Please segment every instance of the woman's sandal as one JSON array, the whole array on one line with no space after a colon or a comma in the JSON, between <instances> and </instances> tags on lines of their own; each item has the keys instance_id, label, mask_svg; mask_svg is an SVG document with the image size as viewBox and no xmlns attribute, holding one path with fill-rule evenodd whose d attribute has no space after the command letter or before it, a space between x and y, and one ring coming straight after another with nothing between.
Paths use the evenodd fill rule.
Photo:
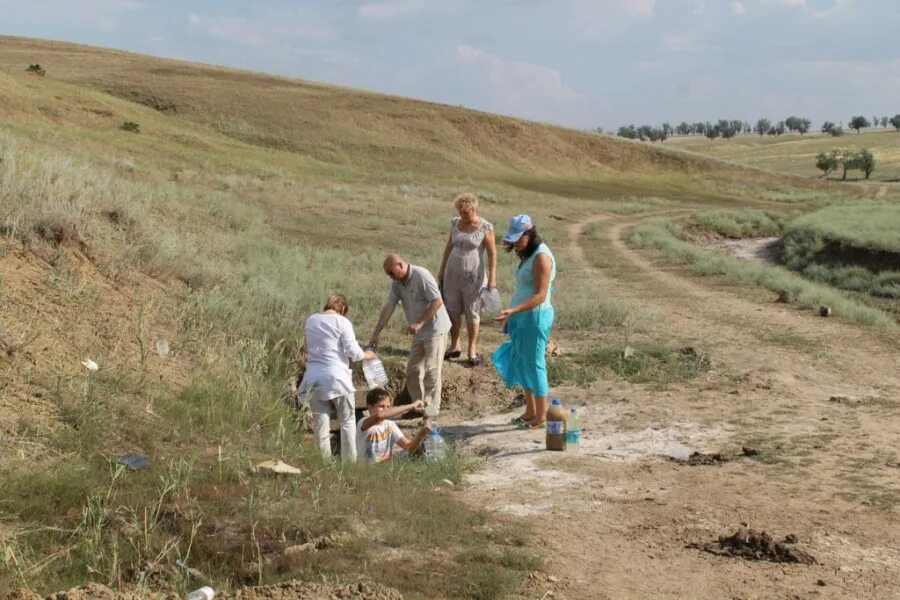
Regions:
<instances>
[{"instance_id":1,"label":"woman's sandal","mask_svg":"<svg viewBox=\"0 0 900 600\"><path fill-rule=\"evenodd\" d=\"M455 359L460 357L461 356L461 352L460 350L457 350L453 351L449 351L445 352L443 359L446 361L450 361L451 359Z\"/></svg>"},{"instance_id":2,"label":"woman's sandal","mask_svg":"<svg viewBox=\"0 0 900 600\"><path fill-rule=\"evenodd\" d=\"M467 365L471 368L473 368L484 364L484 359L481 355L476 355L475 357L467 359Z\"/></svg>"},{"instance_id":3,"label":"woman's sandal","mask_svg":"<svg viewBox=\"0 0 900 600\"><path fill-rule=\"evenodd\" d=\"M532 424L526 421L520 422L516 425L516 429L521 430L527 430L542 429L546 427L546 420L542 420L537 424Z\"/></svg>"},{"instance_id":4,"label":"woman's sandal","mask_svg":"<svg viewBox=\"0 0 900 600\"><path fill-rule=\"evenodd\" d=\"M531 420L530 418L526 418L522 415L521 415L511 419L509 423L512 425L516 425L520 423L524 423Z\"/></svg>"}]
</instances>

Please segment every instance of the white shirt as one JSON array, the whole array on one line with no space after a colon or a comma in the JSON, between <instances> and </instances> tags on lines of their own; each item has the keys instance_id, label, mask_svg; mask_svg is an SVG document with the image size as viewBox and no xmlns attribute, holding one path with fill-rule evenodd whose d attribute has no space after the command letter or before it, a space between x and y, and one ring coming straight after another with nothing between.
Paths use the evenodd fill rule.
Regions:
<instances>
[{"instance_id":1,"label":"white shirt","mask_svg":"<svg viewBox=\"0 0 900 600\"><path fill-rule=\"evenodd\" d=\"M307 351L308 355L306 371L299 387L300 398L307 401L312 399L325 400L353 394L352 372L349 367L350 361L356 362L363 359L364 353L356 339L352 323L345 317L337 314L317 313L308 318L305 325Z\"/></svg>"}]
</instances>

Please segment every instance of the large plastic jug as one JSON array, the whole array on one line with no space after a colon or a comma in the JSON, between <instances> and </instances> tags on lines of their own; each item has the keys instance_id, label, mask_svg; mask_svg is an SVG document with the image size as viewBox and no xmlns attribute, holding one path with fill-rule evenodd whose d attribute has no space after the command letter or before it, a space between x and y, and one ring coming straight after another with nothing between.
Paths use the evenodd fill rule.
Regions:
<instances>
[{"instance_id":1,"label":"large plastic jug","mask_svg":"<svg viewBox=\"0 0 900 600\"><path fill-rule=\"evenodd\" d=\"M368 386L370 390L375 388L384 387L388 384L388 378L383 364L381 360L377 358L363 361L363 371Z\"/></svg>"}]
</instances>

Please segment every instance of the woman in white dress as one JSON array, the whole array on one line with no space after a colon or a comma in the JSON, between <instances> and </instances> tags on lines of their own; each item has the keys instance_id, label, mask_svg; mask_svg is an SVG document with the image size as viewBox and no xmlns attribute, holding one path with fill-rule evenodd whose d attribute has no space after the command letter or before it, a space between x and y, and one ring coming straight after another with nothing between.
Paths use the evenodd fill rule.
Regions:
<instances>
[{"instance_id":1,"label":"woman in white dress","mask_svg":"<svg viewBox=\"0 0 900 600\"><path fill-rule=\"evenodd\" d=\"M375 358L373 351L364 351L357 341L352 324L346 317L349 307L346 297L340 294L334 294L328 298L322 312L311 315L305 323L306 343L308 356L306 370L298 390L301 400L309 402L313 416L313 431L323 455L327 460L331 458L330 426L330 410L333 406L341 425L341 453L343 460L351 462L356 462L356 431L354 390L349 363Z\"/></svg>"}]
</instances>

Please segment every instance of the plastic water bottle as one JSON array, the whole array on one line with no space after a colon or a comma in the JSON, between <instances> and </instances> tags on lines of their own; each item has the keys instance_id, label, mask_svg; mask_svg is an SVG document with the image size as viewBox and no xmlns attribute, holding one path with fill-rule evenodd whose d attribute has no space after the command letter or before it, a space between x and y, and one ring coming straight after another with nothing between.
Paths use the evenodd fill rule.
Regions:
<instances>
[{"instance_id":1,"label":"plastic water bottle","mask_svg":"<svg viewBox=\"0 0 900 600\"><path fill-rule=\"evenodd\" d=\"M580 448L581 437L580 418L576 407L571 407L567 416L566 429L566 443L568 451L577 452Z\"/></svg>"},{"instance_id":2,"label":"plastic water bottle","mask_svg":"<svg viewBox=\"0 0 900 600\"><path fill-rule=\"evenodd\" d=\"M446 455L446 442L441 434L439 429L432 429L426 438L425 443L425 457L428 462L438 462L444 459Z\"/></svg>"},{"instance_id":3,"label":"plastic water bottle","mask_svg":"<svg viewBox=\"0 0 900 600\"><path fill-rule=\"evenodd\" d=\"M370 390L376 388L383 387L388 384L388 378L382 362L378 357L372 359L363 361L363 370L366 381Z\"/></svg>"},{"instance_id":4,"label":"plastic water bottle","mask_svg":"<svg viewBox=\"0 0 900 600\"><path fill-rule=\"evenodd\" d=\"M502 309L502 301L499 293L494 287L493 289L487 288L483 288L480 295L483 312L490 314L499 313Z\"/></svg>"},{"instance_id":5,"label":"plastic water bottle","mask_svg":"<svg viewBox=\"0 0 900 600\"><path fill-rule=\"evenodd\" d=\"M546 414L546 449L554 451L566 451L566 424L567 416L563 409L561 399L552 397L550 406Z\"/></svg>"},{"instance_id":6,"label":"plastic water bottle","mask_svg":"<svg viewBox=\"0 0 900 600\"><path fill-rule=\"evenodd\" d=\"M215 592L212 588L208 586L204 586L192 592L187 596L185 600L212 600L214 596Z\"/></svg>"}]
</instances>

